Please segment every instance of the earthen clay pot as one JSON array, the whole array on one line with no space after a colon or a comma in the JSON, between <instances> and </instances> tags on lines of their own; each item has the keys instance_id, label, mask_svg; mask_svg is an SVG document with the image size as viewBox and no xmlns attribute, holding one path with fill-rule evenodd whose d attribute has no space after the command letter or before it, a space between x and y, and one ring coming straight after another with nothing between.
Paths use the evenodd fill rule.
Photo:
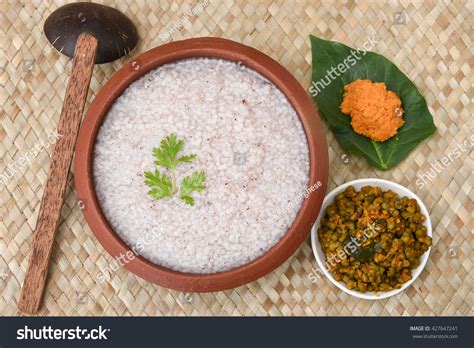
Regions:
<instances>
[{"instance_id":1,"label":"earthen clay pot","mask_svg":"<svg viewBox=\"0 0 474 348\"><path fill-rule=\"evenodd\" d=\"M218 38L195 38L166 44L143 53L117 71L101 89L90 106L82 125L77 142L74 166L76 191L78 199L82 204L85 217L91 229L105 249L115 258L123 257L128 254L124 267L142 278L165 287L191 292L205 292L222 290L236 287L255 280L274 270L290 257L305 240L320 211L326 190L328 174L328 153L323 130L318 113L312 101L304 89L292 75L278 63L266 55L255 49L229 40ZM310 157L310 172L308 188L320 181L321 185L305 199L294 222L282 239L266 253L248 264L223 272L203 275L177 272L157 265L139 256L130 258L131 250L114 231L105 217L97 200L93 178L93 154L97 133L111 106L130 84L151 70L164 64L193 57L214 57L238 62L257 71L274 83L287 97L298 114L307 137Z\"/></svg>"}]
</instances>

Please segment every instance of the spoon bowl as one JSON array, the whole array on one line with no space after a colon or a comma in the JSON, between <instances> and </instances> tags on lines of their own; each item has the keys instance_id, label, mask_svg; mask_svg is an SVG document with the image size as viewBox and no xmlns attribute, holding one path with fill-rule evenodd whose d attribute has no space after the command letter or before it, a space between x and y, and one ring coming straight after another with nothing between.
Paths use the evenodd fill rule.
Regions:
<instances>
[{"instance_id":1,"label":"spoon bowl","mask_svg":"<svg viewBox=\"0 0 474 348\"><path fill-rule=\"evenodd\" d=\"M74 55L77 39L82 34L88 34L96 38L98 42L98 48L95 63L100 64L113 61L131 52L138 42L138 36L137 31L133 23L121 12L111 7L93 3L86 3L80 2L65 5L59 8L50 15L46 20L44 26L44 33L49 42L60 52L72 58Z\"/></svg>"}]
</instances>

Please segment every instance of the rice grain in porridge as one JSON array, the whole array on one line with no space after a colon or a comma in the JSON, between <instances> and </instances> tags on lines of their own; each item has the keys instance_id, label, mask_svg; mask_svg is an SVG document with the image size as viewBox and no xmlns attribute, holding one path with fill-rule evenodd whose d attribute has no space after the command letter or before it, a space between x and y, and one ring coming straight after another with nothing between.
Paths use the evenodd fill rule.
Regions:
<instances>
[{"instance_id":1,"label":"rice grain in porridge","mask_svg":"<svg viewBox=\"0 0 474 348\"><path fill-rule=\"evenodd\" d=\"M106 217L115 231L129 246L154 263L177 271L203 274L229 270L252 261L266 252L281 239L293 222L299 210L308 181L309 169L309 156L306 138L297 114L287 99L279 89L255 71L230 61L206 58L184 60L159 67L131 84L112 106L99 131L95 147L93 170L97 198ZM184 154L196 153L198 157L191 163L178 167L178 180L194 171L204 169L207 177L205 190L194 195L196 203L191 207L178 199L154 200L147 193L149 189L144 183L143 171L155 169L152 149L159 146L160 140L172 133L185 140Z\"/></svg>"}]
</instances>

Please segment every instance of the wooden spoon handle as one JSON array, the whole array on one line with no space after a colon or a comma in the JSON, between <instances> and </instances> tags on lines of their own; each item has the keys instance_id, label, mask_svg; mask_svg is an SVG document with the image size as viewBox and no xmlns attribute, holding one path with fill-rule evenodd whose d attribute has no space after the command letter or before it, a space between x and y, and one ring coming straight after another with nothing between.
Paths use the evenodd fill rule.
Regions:
<instances>
[{"instance_id":1,"label":"wooden spoon handle","mask_svg":"<svg viewBox=\"0 0 474 348\"><path fill-rule=\"evenodd\" d=\"M49 261L56 231L58 226L71 164L73 157L76 140L79 129L86 100L98 45L95 37L84 34L77 39L72 69L69 80L57 131L59 139L56 143L51 159L47 180L42 199L26 275L18 304L18 308L23 312L32 314L38 310L42 296L47 274Z\"/></svg>"}]
</instances>

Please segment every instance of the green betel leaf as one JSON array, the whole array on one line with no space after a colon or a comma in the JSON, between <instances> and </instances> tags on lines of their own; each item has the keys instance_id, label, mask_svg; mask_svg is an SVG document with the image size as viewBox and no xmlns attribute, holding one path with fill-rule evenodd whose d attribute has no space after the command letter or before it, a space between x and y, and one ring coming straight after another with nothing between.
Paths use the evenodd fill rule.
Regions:
<instances>
[{"instance_id":1,"label":"green betel leaf","mask_svg":"<svg viewBox=\"0 0 474 348\"><path fill-rule=\"evenodd\" d=\"M312 61L312 83L309 90L315 101L323 118L327 121L336 138L344 150L364 157L370 165L385 170L393 167L401 161L422 141L435 132L436 128L427 106L426 101L412 81L387 59L379 54L357 50L336 42L323 40L311 35ZM342 113L339 108L343 98L344 86L358 79L366 79L376 82L384 82L388 89L396 93L402 101L404 123L395 136L383 142L377 142L354 132L351 125L351 117Z\"/></svg>"}]
</instances>

